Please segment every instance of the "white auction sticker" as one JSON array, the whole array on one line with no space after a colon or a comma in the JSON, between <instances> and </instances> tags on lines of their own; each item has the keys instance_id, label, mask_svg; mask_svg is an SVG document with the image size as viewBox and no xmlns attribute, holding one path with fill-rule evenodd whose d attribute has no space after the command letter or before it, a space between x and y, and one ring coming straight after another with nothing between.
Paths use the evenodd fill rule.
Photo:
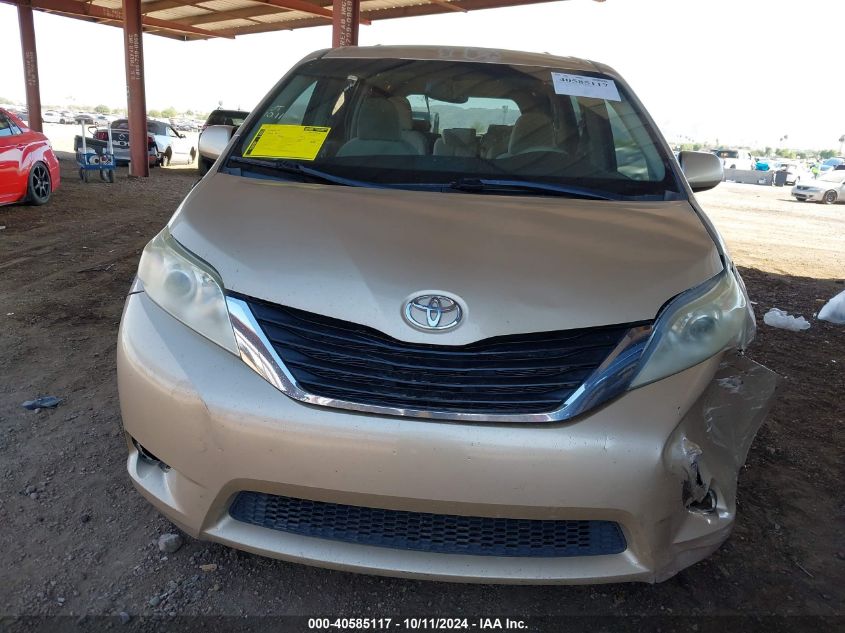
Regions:
<instances>
[{"instance_id":1,"label":"white auction sticker","mask_svg":"<svg viewBox=\"0 0 845 633\"><path fill-rule=\"evenodd\" d=\"M556 72L551 72L555 94L604 99L614 101L622 101L614 80Z\"/></svg>"}]
</instances>

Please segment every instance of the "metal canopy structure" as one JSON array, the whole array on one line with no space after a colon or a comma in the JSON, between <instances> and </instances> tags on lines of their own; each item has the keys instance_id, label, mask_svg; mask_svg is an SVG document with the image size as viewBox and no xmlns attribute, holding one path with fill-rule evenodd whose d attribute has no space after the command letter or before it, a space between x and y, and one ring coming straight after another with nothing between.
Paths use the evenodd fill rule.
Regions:
<instances>
[{"instance_id":1,"label":"metal canopy structure","mask_svg":"<svg viewBox=\"0 0 845 633\"><path fill-rule=\"evenodd\" d=\"M191 40L215 38L230 38L241 35L331 25L336 12L334 0L141 0L140 5L144 32L182 40ZM554 0L361 0L355 3L346 2L340 4L359 4L359 23L366 25L378 20L534 4ZM123 0L93 0L89 2L78 0L0 0L10 4L89 21L123 27Z\"/></svg>"},{"instance_id":2,"label":"metal canopy structure","mask_svg":"<svg viewBox=\"0 0 845 633\"><path fill-rule=\"evenodd\" d=\"M18 8L30 128L41 131L41 109L33 10L123 28L130 141L130 176L148 176L146 108L144 81L142 32L186 41L215 38L233 38L240 35L332 25L332 47L353 46L358 44L358 26L379 20L535 4L556 0L88 0L0 0Z\"/></svg>"}]
</instances>

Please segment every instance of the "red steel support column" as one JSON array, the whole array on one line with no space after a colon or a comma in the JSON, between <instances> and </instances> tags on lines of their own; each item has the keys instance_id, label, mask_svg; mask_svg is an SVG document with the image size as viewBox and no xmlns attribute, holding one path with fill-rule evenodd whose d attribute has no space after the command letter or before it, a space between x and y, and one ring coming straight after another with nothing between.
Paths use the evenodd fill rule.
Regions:
<instances>
[{"instance_id":1,"label":"red steel support column","mask_svg":"<svg viewBox=\"0 0 845 633\"><path fill-rule=\"evenodd\" d=\"M28 125L30 129L41 132L42 126L40 94L38 68L32 7L26 6L18 6L18 12L24 71L25 85L28 115Z\"/></svg>"},{"instance_id":2,"label":"red steel support column","mask_svg":"<svg viewBox=\"0 0 845 633\"><path fill-rule=\"evenodd\" d=\"M358 37L360 14L360 0L333 0L333 16L332 20L333 24L332 47L351 46L358 46Z\"/></svg>"},{"instance_id":3,"label":"red steel support column","mask_svg":"<svg viewBox=\"0 0 845 633\"><path fill-rule=\"evenodd\" d=\"M147 123L145 93L143 55L141 0L123 0L125 61L126 71L128 116L130 143L130 159L129 176L149 177Z\"/></svg>"}]
</instances>

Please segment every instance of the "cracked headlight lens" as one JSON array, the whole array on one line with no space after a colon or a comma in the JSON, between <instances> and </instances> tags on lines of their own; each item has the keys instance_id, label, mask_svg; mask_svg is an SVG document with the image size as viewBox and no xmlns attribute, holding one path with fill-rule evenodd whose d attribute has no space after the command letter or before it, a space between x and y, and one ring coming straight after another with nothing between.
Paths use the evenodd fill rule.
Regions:
<instances>
[{"instance_id":1,"label":"cracked headlight lens","mask_svg":"<svg viewBox=\"0 0 845 633\"><path fill-rule=\"evenodd\" d=\"M181 246L165 229L150 241L143 251L139 265L138 276L144 284L144 291L158 306L198 333L236 355L240 354L235 339L227 307L221 279L214 269Z\"/></svg>"},{"instance_id":2,"label":"cracked headlight lens","mask_svg":"<svg viewBox=\"0 0 845 633\"><path fill-rule=\"evenodd\" d=\"M756 327L743 284L734 268L726 270L703 284L679 295L667 304L655 323L654 331L641 359L641 367L631 384L631 388L639 387L687 369L729 348L744 349L753 339Z\"/></svg>"}]
</instances>

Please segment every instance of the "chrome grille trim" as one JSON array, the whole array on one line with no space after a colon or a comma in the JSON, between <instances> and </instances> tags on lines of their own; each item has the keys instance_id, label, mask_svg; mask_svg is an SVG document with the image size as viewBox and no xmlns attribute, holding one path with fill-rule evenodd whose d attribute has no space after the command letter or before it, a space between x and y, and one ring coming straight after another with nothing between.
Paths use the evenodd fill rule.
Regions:
<instances>
[{"instance_id":1,"label":"chrome grille trim","mask_svg":"<svg viewBox=\"0 0 845 633\"><path fill-rule=\"evenodd\" d=\"M366 404L312 394L301 388L262 330L247 303L238 297L226 296L227 304L236 340L242 360L257 373L288 397L307 404L379 415L477 423L545 423L565 421L583 413L606 400L596 398L598 394L618 372L614 370L614 365L622 363L624 368L635 369L640 355L652 333L652 325L644 325L631 328L614 350L583 384L556 410L544 413L513 414L437 411Z\"/></svg>"}]
</instances>

